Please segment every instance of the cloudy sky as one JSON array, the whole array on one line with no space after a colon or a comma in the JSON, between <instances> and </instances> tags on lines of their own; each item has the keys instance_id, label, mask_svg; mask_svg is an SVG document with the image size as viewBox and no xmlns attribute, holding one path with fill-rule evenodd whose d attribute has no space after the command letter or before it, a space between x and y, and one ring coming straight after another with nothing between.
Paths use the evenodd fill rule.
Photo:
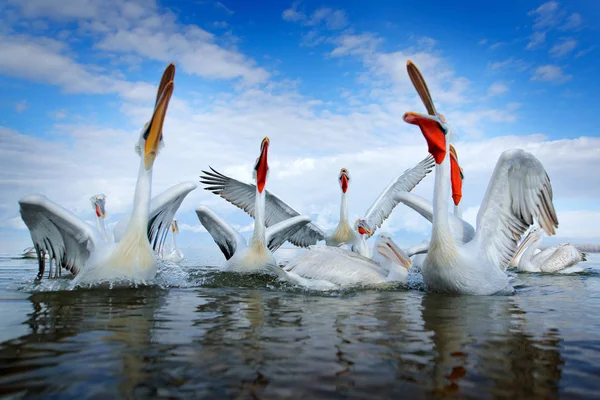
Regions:
<instances>
[{"instance_id":1,"label":"cloudy sky","mask_svg":"<svg viewBox=\"0 0 600 400\"><path fill-rule=\"evenodd\" d=\"M339 168L349 168L352 178L349 193L350 218L359 218L391 179L426 156L426 143L417 127L402 122L404 111L425 111L408 80L405 65L409 58L418 65L426 78L439 109L456 130L456 146L465 175L463 204L466 218L473 222L495 163L502 150L517 146L533 153L543 162L551 178L560 224L556 239L580 242L600 241L600 142L596 117L600 84L597 73L600 6L596 1L577 1L429 2L426 8L414 1L392 6L387 2L302 1L260 5L245 1L162 1L72 0L66 8L50 0L7 0L0 5L0 253L15 253L30 245L29 234L18 213L18 198L37 191L92 222L91 195L102 192L107 195L107 223L110 228L130 209L139 160L133 149L140 130L151 114L156 86L167 63L177 64L175 91L164 128L165 147L155 162L153 195L181 181L198 181L199 173L208 166L249 182L262 137L270 136L270 175L266 187L326 228L334 228L339 216ZM212 244L192 210L205 203L248 235L253 221L239 210L199 187L186 198L179 212L181 247ZM402 205L384 226L405 246L428 237L431 225ZM427 177L415 192L431 199L433 176Z\"/></svg>"}]
</instances>

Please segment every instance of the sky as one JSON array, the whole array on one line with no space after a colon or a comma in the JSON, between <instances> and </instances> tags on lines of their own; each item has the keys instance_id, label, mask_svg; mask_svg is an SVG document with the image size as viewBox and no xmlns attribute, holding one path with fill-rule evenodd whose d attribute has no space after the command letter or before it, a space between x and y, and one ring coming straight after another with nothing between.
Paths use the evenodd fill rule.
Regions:
<instances>
[{"instance_id":1,"label":"sky","mask_svg":"<svg viewBox=\"0 0 600 400\"><path fill-rule=\"evenodd\" d=\"M198 205L207 205L248 237L252 229L252 218L204 189L197 178L209 166L248 183L264 136L271 138L268 188L325 229L334 229L339 217L340 190L337 178L341 167L349 169L352 178L347 196L351 221L361 217L389 181L427 156L426 142L417 127L402 122L404 111L425 111L406 74L406 60L412 60L424 74L437 106L455 130L455 144L465 175L462 204L465 218L473 224L497 159L504 150L518 146L540 158L551 179L560 226L556 235L545 242L568 241L579 243L600 242L600 140L596 119L600 81L597 73L600 57L598 24L600 5L597 1L507 1L497 2L431 0L426 7L416 2L300 1L257 2L237 1L162 1L72 0L67 8L49 0L4 0L0 6L0 253L16 254L32 242L19 214L18 200L29 193L41 193L93 224L93 212L88 198L97 193L107 194L107 227L112 228L131 208L139 161L134 149L140 130L151 115L158 81L168 62L176 63L175 89L163 130L165 146L154 163L153 196L182 181L194 181L200 186L185 199L178 213L180 246L215 246L193 212ZM429 237L432 225L407 207L399 205L381 230L392 233L401 247L417 243ZM414 191L425 198L432 198L433 177L430 173Z\"/></svg>"}]
</instances>

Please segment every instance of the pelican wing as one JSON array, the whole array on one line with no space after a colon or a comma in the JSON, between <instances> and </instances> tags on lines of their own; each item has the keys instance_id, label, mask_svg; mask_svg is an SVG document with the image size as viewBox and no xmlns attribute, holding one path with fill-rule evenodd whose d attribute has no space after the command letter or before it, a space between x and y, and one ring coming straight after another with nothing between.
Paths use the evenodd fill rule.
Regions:
<instances>
[{"instance_id":1,"label":"pelican wing","mask_svg":"<svg viewBox=\"0 0 600 400\"><path fill-rule=\"evenodd\" d=\"M210 234L215 242L219 247L228 261L231 258L239 248L245 246L245 239L229 224L218 216L210 209L204 206L196 207L196 213L201 223Z\"/></svg>"},{"instance_id":2,"label":"pelican wing","mask_svg":"<svg viewBox=\"0 0 600 400\"><path fill-rule=\"evenodd\" d=\"M151 199L149 213L148 234L148 238L153 249L158 251L162 248L170 227L171 222L185 197L198 186L192 182L182 182L167 189ZM130 214L121 219L114 229L115 242L120 241L126 229L130 219Z\"/></svg>"},{"instance_id":3,"label":"pelican wing","mask_svg":"<svg viewBox=\"0 0 600 400\"><path fill-rule=\"evenodd\" d=\"M422 254L426 254L428 251L429 247L429 243L427 240L426 242L414 245L410 247L405 249L406 254L407 253L408 257L412 257L413 255Z\"/></svg>"},{"instance_id":4,"label":"pelican wing","mask_svg":"<svg viewBox=\"0 0 600 400\"><path fill-rule=\"evenodd\" d=\"M542 229L549 235L555 234L555 229L558 225L558 221L552 200L553 195L550 180L543 166L538 159L531 154L519 149L512 149L503 152L498 161L477 216L477 227L475 239L486 257L504 270L508 266L516 251L518 242L523 234L536 220Z\"/></svg>"},{"instance_id":5,"label":"pelican wing","mask_svg":"<svg viewBox=\"0 0 600 400\"><path fill-rule=\"evenodd\" d=\"M425 159L420 162L415 166L406 170L402 175L391 181L389 185L384 189L368 210L364 218L368 222L374 233L389 216L395 207L399 202L395 197L396 194L403 192L409 192L415 188L427 174L431 172L435 164L434 159L432 155L428 155Z\"/></svg>"},{"instance_id":6,"label":"pelican wing","mask_svg":"<svg viewBox=\"0 0 600 400\"><path fill-rule=\"evenodd\" d=\"M311 222L311 219L307 216L297 216L277 223L267 228L265 232L265 236L267 247L274 253L289 237L307 224Z\"/></svg>"},{"instance_id":7,"label":"pelican wing","mask_svg":"<svg viewBox=\"0 0 600 400\"><path fill-rule=\"evenodd\" d=\"M38 275L39 279L43 273L44 265L44 253L48 254L49 260L55 259L56 265L66 269L76 275L86 262L90 254L99 242L100 238L93 228L71 212L41 195L33 194L24 197L19 201L21 217L29 229L31 237L40 261L40 270Z\"/></svg>"},{"instance_id":8,"label":"pelican wing","mask_svg":"<svg viewBox=\"0 0 600 400\"><path fill-rule=\"evenodd\" d=\"M429 221L432 222L433 218L433 206L431 202L415 194L406 192L400 192L395 195L396 201L401 202L420 214ZM466 243L471 241L475 235L475 229L466 221L451 214L448 215L451 234L455 240L461 243Z\"/></svg>"},{"instance_id":9,"label":"pelican wing","mask_svg":"<svg viewBox=\"0 0 600 400\"><path fill-rule=\"evenodd\" d=\"M202 171L201 182L207 185L204 189L210 191L226 200L244 211L254 218L255 216L255 203L256 189L255 185L241 182L218 172L211 167L211 171ZM266 211L265 220L265 225L268 227L293 217L300 216L298 212L278 197L265 189L265 207ZM287 240L293 244L300 247L307 247L315 244L319 241L325 239L325 232L314 223L310 222L291 235Z\"/></svg>"}]
</instances>

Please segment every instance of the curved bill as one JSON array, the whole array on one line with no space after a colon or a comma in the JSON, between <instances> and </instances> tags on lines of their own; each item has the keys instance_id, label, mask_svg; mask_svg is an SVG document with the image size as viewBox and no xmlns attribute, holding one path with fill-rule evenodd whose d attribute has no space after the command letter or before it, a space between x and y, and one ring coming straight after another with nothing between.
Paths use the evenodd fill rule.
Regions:
<instances>
[{"instance_id":1,"label":"curved bill","mask_svg":"<svg viewBox=\"0 0 600 400\"><path fill-rule=\"evenodd\" d=\"M263 192L267 177L268 169L268 150L270 142L269 138L265 137L261 144L261 153L258 159L255 167L256 171L257 188L260 194Z\"/></svg>"},{"instance_id":2,"label":"curved bill","mask_svg":"<svg viewBox=\"0 0 600 400\"><path fill-rule=\"evenodd\" d=\"M435 108L432 98L425 80L416 65L412 63L409 59L407 62L407 71L410 78L415 88L427 110L429 114L433 116L437 116L438 114Z\"/></svg>"},{"instance_id":3,"label":"curved bill","mask_svg":"<svg viewBox=\"0 0 600 400\"><path fill-rule=\"evenodd\" d=\"M149 170L152 166L158 151L159 145L162 138L162 130L169 102L173 92L174 86L174 81L169 81L165 86L160 96L155 108L154 113L144 136L145 141L144 154L144 163L146 170Z\"/></svg>"},{"instance_id":4,"label":"curved bill","mask_svg":"<svg viewBox=\"0 0 600 400\"><path fill-rule=\"evenodd\" d=\"M384 244L390 249L392 254L393 254L395 259L393 260L396 264L400 265L410 271L410 269L412 262L404 250L397 246L395 242L390 238L384 239Z\"/></svg>"},{"instance_id":5,"label":"curved bill","mask_svg":"<svg viewBox=\"0 0 600 400\"><path fill-rule=\"evenodd\" d=\"M155 108L158 103L160 99L161 94L164 92L166 86L170 81L174 81L175 75L175 67L174 63L170 63L166 68L164 72L160 82L159 85L155 102Z\"/></svg>"}]
</instances>

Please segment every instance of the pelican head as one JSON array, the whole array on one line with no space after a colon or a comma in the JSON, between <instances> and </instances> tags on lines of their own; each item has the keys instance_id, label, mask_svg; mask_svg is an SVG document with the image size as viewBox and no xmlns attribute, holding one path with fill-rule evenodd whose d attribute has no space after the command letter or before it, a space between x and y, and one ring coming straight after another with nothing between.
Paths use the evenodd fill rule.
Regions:
<instances>
[{"instance_id":1,"label":"pelican head","mask_svg":"<svg viewBox=\"0 0 600 400\"><path fill-rule=\"evenodd\" d=\"M105 210L106 196L102 193L95 195L90 198L91 203L96 213L97 217L105 218Z\"/></svg>"},{"instance_id":2,"label":"pelican head","mask_svg":"<svg viewBox=\"0 0 600 400\"><path fill-rule=\"evenodd\" d=\"M173 93L174 85L175 66L171 63L166 69L161 80L157 93L154 112L152 118L145 125L140 134L140 138L136 150L143 159L145 170L150 170L162 144L162 130L169 102Z\"/></svg>"},{"instance_id":3,"label":"pelican head","mask_svg":"<svg viewBox=\"0 0 600 400\"><path fill-rule=\"evenodd\" d=\"M261 141L260 156L256 160L253 173L259 193L263 192L266 182L269 170L268 163L268 152L270 141L268 137L266 137Z\"/></svg>"},{"instance_id":4,"label":"pelican head","mask_svg":"<svg viewBox=\"0 0 600 400\"><path fill-rule=\"evenodd\" d=\"M407 70L410 78L415 88L427 110L429 114L424 114L413 112L408 112L404 114L403 118L405 122L419 126L428 144L429 151L434 157L437 164L441 164L445 157L447 149L446 136L449 132L449 128L443 115L437 112L425 80L416 66L409 60L407 63Z\"/></svg>"},{"instance_id":5,"label":"pelican head","mask_svg":"<svg viewBox=\"0 0 600 400\"><path fill-rule=\"evenodd\" d=\"M387 259L394 264L401 266L408 271L410 269L412 262L404 250L397 246L388 233L381 233L378 238L374 249L377 253Z\"/></svg>"},{"instance_id":6,"label":"pelican head","mask_svg":"<svg viewBox=\"0 0 600 400\"><path fill-rule=\"evenodd\" d=\"M355 225L355 229L357 230L360 235L367 235L369 238L373 233L373 231L366 220L362 219L358 219Z\"/></svg>"},{"instance_id":7,"label":"pelican head","mask_svg":"<svg viewBox=\"0 0 600 400\"><path fill-rule=\"evenodd\" d=\"M173 234L179 234L179 232L178 221L174 219L171 224L171 227Z\"/></svg>"},{"instance_id":8,"label":"pelican head","mask_svg":"<svg viewBox=\"0 0 600 400\"><path fill-rule=\"evenodd\" d=\"M346 168L342 168L340 171L339 177L338 178L342 192L345 193L348 189L349 183L351 179L349 172Z\"/></svg>"}]
</instances>

